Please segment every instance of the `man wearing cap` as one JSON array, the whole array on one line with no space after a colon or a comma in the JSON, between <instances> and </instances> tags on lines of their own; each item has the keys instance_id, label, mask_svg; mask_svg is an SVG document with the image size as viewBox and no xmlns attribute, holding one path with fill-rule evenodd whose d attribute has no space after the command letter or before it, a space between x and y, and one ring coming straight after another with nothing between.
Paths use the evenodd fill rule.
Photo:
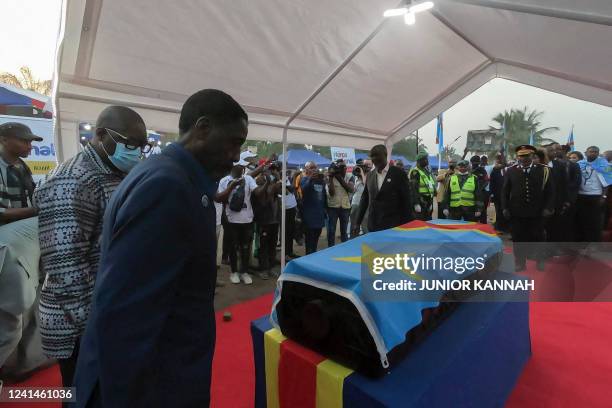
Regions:
<instances>
[{"instance_id":1,"label":"man wearing cap","mask_svg":"<svg viewBox=\"0 0 612 408\"><path fill-rule=\"evenodd\" d=\"M432 220L433 200L435 194L435 180L428 168L429 164L428 159L428 153L422 152L417 155L417 160L416 167L410 170L409 176L412 199L416 219L421 220Z\"/></svg>"},{"instance_id":2,"label":"man wearing cap","mask_svg":"<svg viewBox=\"0 0 612 408\"><path fill-rule=\"evenodd\" d=\"M93 137L80 153L57 167L41 182L34 195L34 203L39 211L39 238L41 254L41 267L46 276L42 289L39 307L43 350L50 357L58 359L64 387L72 386L80 339L85 329L91 305L91 299L100 260L100 240L102 233L103 216L109 200L125 176L150 149L147 138L146 127L140 115L130 108L119 106L110 106L99 115Z\"/></svg>"},{"instance_id":3,"label":"man wearing cap","mask_svg":"<svg viewBox=\"0 0 612 408\"><path fill-rule=\"evenodd\" d=\"M0 125L0 225L36 216L38 210L32 206L32 199L34 188L34 184L31 171L22 159L28 157L32 148L32 141L43 141L41 137L34 135L28 126L14 121Z\"/></svg>"},{"instance_id":4,"label":"man wearing cap","mask_svg":"<svg viewBox=\"0 0 612 408\"><path fill-rule=\"evenodd\" d=\"M457 163L457 168L454 174L449 177L444 200L442 204L443 209L443 213L448 219L471 221L476 221L481 214L483 207L483 194L484 186L480 179L475 175L469 172L469 164L467 160L462 160Z\"/></svg>"},{"instance_id":5,"label":"man wearing cap","mask_svg":"<svg viewBox=\"0 0 612 408\"><path fill-rule=\"evenodd\" d=\"M553 215L555 206L555 198L553 185L550 181L550 167L533 163L533 156L537 148L530 145L521 145L516 148L516 152L519 162L516 166L509 168L506 174L501 196L503 213L505 219L511 219L512 238L514 243L515 267L517 272L526 269L526 259L532 252L537 260L541 261L542 251L534 252L531 243L545 242L544 225L544 219Z\"/></svg>"},{"instance_id":6,"label":"man wearing cap","mask_svg":"<svg viewBox=\"0 0 612 408\"><path fill-rule=\"evenodd\" d=\"M218 191L215 200L225 204L225 211L228 221L228 229L230 244L229 254L231 271L230 276L231 283L236 284L242 282L248 285L252 284L252 279L248 271L250 260L250 250L254 232L253 227L254 216L251 199L252 192L257 188L257 184L252 176L244 173L249 163L243 158L235 162L230 174L219 181ZM241 202L235 197L242 197Z\"/></svg>"},{"instance_id":7,"label":"man wearing cap","mask_svg":"<svg viewBox=\"0 0 612 408\"><path fill-rule=\"evenodd\" d=\"M37 317L40 284L42 279L39 269L38 219L34 218L37 214L36 208L32 207L32 195L34 187L31 172L22 159L30 155L31 141L43 141L40 137L33 135L29 127L19 123L14 122L0 125L0 379L17 379L45 364L51 362L43 353L40 342L40 331Z\"/></svg>"}]
</instances>

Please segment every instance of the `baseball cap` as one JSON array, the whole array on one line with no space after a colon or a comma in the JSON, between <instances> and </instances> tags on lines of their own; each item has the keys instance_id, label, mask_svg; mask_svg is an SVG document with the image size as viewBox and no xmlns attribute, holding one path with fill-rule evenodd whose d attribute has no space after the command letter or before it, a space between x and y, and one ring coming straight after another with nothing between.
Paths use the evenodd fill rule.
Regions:
<instances>
[{"instance_id":1,"label":"baseball cap","mask_svg":"<svg viewBox=\"0 0 612 408\"><path fill-rule=\"evenodd\" d=\"M21 123L15 122L8 122L0 125L0 136L16 137L23 140L32 141L43 141L42 137L34 135L29 127Z\"/></svg>"},{"instance_id":2,"label":"baseball cap","mask_svg":"<svg viewBox=\"0 0 612 408\"><path fill-rule=\"evenodd\" d=\"M241 152L239 161L233 163L234 165L247 166L249 165L249 162L245 160L247 159L257 157L257 155L247 150L248 151Z\"/></svg>"}]
</instances>

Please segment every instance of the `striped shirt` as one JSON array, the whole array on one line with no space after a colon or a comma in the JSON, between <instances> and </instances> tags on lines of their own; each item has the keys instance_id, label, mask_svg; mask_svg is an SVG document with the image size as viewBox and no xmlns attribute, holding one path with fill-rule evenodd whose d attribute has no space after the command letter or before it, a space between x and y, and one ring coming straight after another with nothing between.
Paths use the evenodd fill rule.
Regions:
<instances>
[{"instance_id":1,"label":"striped shirt","mask_svg":"<svg viewBox=\"0 0 612 408\"><path fill-rule=\"evenodd\" d=\"M43 350L50 358L69 358L72 354L75 343L84 331L91 304L91 298L100 257L100 241L104 212L111 195L122 180L123 175L112 171L102 160L91 145L87 146L73 158L57 167L40 184L34 194L34 204L39 208L39 235L41 254L41 268L46 277L42 289L40 303L40 322Z\"/></svg>"}]
</instances>

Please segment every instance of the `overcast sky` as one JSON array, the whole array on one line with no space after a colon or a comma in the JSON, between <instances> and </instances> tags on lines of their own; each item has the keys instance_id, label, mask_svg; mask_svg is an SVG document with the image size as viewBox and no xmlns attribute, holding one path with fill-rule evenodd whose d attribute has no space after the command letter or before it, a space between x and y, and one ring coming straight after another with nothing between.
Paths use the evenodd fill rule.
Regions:
<instances>
[{"instance_id":1,"label":"overcast sky","mask_svg":"<svg viewBox=\"0 0 612 408\"><path fill-rule=\"evenodd\" d=\"M612 149L612 108L602 106L501 79L496 79L485 85L446 112L444 117L445 141L448 143L458 136L463 136L454 144L460 152L464 148L467 131L471 129L484 129L493 124L490 118L507 109L527 107L545 112L542 121L544 126L557 126L561 130L557 132L552 132L547 136L565 143L573 123L575 127L576 148L583 150L590 145L599 145L603 150ZM61 0L0 0L0 14L3 18L0 24L0 36L3 40L0 49L0 71L16 72L19 67L25 65L30 66L36 76L42 79L48 79L52 77L56 40L59 27ZM435 120L420 130L420 134L431 153L437 151L435 144Z\"/></svg>"}]
</instances>

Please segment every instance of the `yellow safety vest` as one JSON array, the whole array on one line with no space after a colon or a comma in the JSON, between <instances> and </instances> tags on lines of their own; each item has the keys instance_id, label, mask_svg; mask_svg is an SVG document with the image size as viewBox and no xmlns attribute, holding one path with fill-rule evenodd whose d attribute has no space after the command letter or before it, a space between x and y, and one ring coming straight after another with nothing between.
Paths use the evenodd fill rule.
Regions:
<instances>
[{"instance_id":1,"label":"yellow safety vest","mask_svg":"<svg viewBox=\"0 0 612 408\"><path fill-rule=\"evenodd\" d=\"M460 188L458 175L452 175L450 179L450 190L451 194L450 199L450 207L454 208L463 206L468 207L475 206L476 176L470 175L465 182Z\"/></svg>"},{"instance_id":2,"label":"yellow safety vest","mask_svg":"<svg viewBox=\"0 0 612 408\"><path fill-rule=\"evenodd\" d=\"M417 171L419 174L419 190L418 190L421 195L429 196L433 196L435 193L435 181L432 175L425 172L416 166L412 171Z\"/></svg>"}]
</instances>

